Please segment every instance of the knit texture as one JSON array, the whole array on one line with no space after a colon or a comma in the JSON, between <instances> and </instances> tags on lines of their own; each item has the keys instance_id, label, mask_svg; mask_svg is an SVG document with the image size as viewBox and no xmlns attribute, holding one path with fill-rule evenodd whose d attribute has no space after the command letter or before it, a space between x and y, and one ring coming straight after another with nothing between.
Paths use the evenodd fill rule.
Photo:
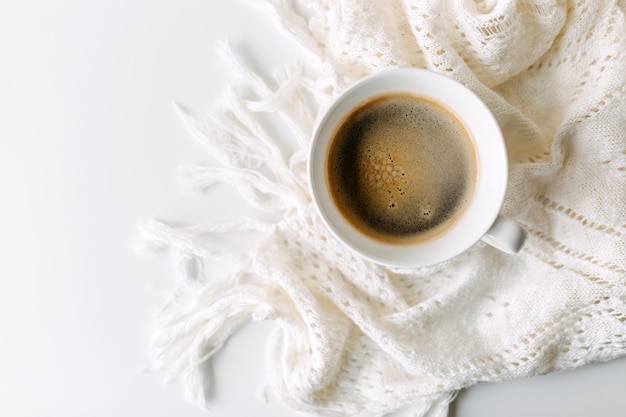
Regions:
<instances>
[{"instance_id":1,"label":"knit texture","mask_svg":"<svg viewBox=\"0 0 626 417\"><path fill-rule=\"evenodd\" d=\"M266 80L242 64L226 43L217 46L234 70L233 84L211 114L199 115L179 106L184 122L220 164L190 167L182 174L183 185L211 194L211 184L229 182L254 206L266 214L222 224L175 226L156 221L143 226L145 248L169 248L182 274L176 290L157 318L152 345L154 365L183 383L191 401L206 405L206 364L232 333L251 320L273 320L276 328L269 340L268 381L276 395L295 409L323 416L379 416L412 404L416 415L444 415L455 391L481 381L498 381L541 374L614 358L626 353L626 25L624 1L560 0L310 0L264 0L259 3L280 26L303 46L303 60L278 69ZM426 68L460 81L479 95L493 112L502 128L509 156L509 185L502 212L520 223L530 233L520 254L511 257L479 242L456 259L425 269L395 270L373 264L343 247L327 230L313 209L306 177L306 153L316 119L343 89L369 74L396 67ZM247 232L257 240L251 249L241 250L223 245L223 237ZM215 258L235 264L232 272L218 277L202 272L202 264Z\"/></svg>"}]
</instances>

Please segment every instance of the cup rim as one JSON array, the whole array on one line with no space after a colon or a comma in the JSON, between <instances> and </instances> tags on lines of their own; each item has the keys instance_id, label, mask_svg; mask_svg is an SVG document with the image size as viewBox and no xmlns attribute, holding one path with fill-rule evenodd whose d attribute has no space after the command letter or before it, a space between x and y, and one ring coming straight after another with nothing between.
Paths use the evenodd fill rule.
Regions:
<instances>
[{"instance_id":1,"label":"cup rim","mask_svg":"<svg viewBox=\"0 0 626 417\"><path fill-rule=\"evenodd\" d=\"M468 249L483 237L497 217L504 199L508 177L508 160L502 133L496 119L483 101L466 86L446 76L428 70L407 68L384 71L365 77L342 92L323 113L316 123L309 150L307 170L310 191L318 214L335 237L364 257L379 264L395 267L420 267L434 265L453 258ZM364 234L353 226L342 216L334 205L327 187L324 161L328 145L337 125L357 106L372 97L396 92L414 94L437 100L457 115L470 133L477 153L477 183L471 200L458 220L442 235L425 242L401 245L379 241Z\"/></svg>"}]
</instances>

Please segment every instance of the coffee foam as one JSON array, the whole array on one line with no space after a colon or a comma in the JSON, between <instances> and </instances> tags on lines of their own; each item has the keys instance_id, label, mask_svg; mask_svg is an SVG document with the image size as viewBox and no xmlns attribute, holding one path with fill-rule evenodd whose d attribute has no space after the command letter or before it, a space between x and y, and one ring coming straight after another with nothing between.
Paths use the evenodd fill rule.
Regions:
<instances>
[{"instance_id":1,"label":"coffee foam","mask_svg":"<svg viewBox=\"0 0 626 417\"><path fill-rule=\"evenodd\" d=\"M375 99L361 106L348 117L337 131L329 153L328 178L334 201L344 216L360 230L379 239L391 241L420 240L447 225L466 204L475 178L475 160L470 139L462 124L445 109L429 100L407 95L393 95Z\"/></svg>"}]
</instances>

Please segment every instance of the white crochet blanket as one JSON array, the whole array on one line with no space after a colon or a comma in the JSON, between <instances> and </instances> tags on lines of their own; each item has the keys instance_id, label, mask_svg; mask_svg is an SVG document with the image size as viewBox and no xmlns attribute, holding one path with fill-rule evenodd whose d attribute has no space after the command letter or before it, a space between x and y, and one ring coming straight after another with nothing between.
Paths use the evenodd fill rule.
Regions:
<instances>
[{"instance_id":1,"label":"white crochet blanket","mask_svg":"<svg viewBox=\"0 0 626 417\"><path fill-rule=\"evenodd\" d=\"M295 409L326 416L380 416L412 403L417 414L445 415L455 391L481 381L497 381L546 373L615 358L626 353L626 7L624 1L566 0L264 0L259 2L284 30L303 45L304 60L276 70L275 79L264 79L241 64L226 44L219 49L232 62L236 78L215 112L201 117L181 107L181 114L195 136L222 165L189 167L182 179L186 186L203 190L218 182L232 183L250 203L267 213L253 219L234 219L230 223L175 227L156 221L144 227L146 247L169 247L183 275L171 299L159 315L153 339L154 366L183 381L192 402L206 403L204 365L234 331L251 320L274 320L276 328L269 341L269 384L274 393ZM444 74L466 84L488 104L502 127L510 159L510 181L503 212L521 223L530 234L521 254L511 257L479 243L457 259L424 270L390 270L360 259L332 238L314 212L306 183L306 151L316 118L338 93L366 74L397 67L420 67ZM220 236L255 230L258 244L245 252L221 244ZM232 273L217 277L201 271L202 263L214 259L228 259L237 265Z\"/></svg>"}]
</instances>

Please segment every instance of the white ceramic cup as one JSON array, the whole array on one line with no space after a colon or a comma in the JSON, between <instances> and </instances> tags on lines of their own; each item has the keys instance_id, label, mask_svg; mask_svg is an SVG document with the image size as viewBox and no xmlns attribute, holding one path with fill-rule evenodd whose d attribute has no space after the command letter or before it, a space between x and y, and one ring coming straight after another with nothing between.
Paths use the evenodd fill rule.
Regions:
<instances>
[{"instance_id":1,"label":"white ceramic cup","mask_svg":"<svg viewBox=\"0 0 626 417\"><path fill-rule=\"evenodd\" d=\"M518 253L527 234L516 222L499 214L506 191L508 174L507 154L501 131L496 120L485 104L470 90L454 80L427 70L411 69L396 69L375 74L358 82L338 97L318 121L311 144L308 165L309 184L315 205L322 219L336 237L361 255L377 263L395 267L420 267L433 265L450 259L462 253L481 240L498 249L511 254ZM329 191L326 175L326 166L329 146L337 128L357 107L374 97L394 93L408 94L425 97L442 104L460 119L471 136L477 157L477 183L472 197L459 219L438 236L420 243L399 245L378 240L366 235L353 226L339 211Z\"/></svg>"}]
</instances>

